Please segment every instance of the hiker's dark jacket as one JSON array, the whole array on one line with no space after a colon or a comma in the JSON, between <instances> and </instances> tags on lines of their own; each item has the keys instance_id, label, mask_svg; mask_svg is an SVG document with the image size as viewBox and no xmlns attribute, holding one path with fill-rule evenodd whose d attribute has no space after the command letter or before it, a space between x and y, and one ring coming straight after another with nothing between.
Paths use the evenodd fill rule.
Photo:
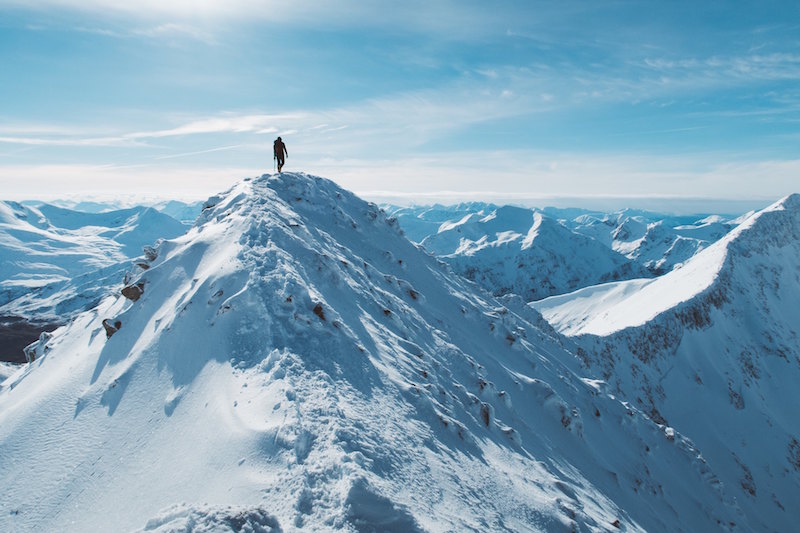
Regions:
<instances>
[{"instance_id":1,"label":"hiker's dark jacket","mask_svg":"<svg viewBox=\"0 0 800 533\"><path fill-rule=\"evenodd\" d=\"M288 157L288 152L284 143L280 140L276 140L274 143L274 154L277 159L284 160L284 155Z\"/></svg>"}]
</instances>

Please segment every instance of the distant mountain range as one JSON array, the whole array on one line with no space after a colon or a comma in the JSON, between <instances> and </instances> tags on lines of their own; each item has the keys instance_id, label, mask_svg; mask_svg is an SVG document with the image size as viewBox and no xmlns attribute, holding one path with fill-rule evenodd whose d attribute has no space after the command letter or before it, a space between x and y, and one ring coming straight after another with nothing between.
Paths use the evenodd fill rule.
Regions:
<instances>
[{"instance_id":1,"label":"distant mountain range","mask_svg":"<svg viewBox=\"0 0 800 533\"><path fill-rule=\"evenodd\" d=\"M188 227L171 217L152 208L141 207L98 213L81 212L46 204L36 207L10 202L0 202L0 342L0 360L19 360L22 356L21 347L38 337L38 331L65 323L77 313L93 306L107 293L109 285L121 283L121 274L131 267L131 259L142 255L144 246L152 245L160 238L172 238L184 233Z\"/></svg>"},{"instance_id":2,"label":"distant mountain range","mask_svg":"<svg viewBox=\"0 0 800 533\"><path fill-rule=\"evenodd\" d=\"M739 222L738 217L716 215L674 216L631 210L609 213L600 213L577 209L536 209L479 203L469 203L450 206L399 207L383 206L389 213L398 218L407 236L451 265L456 272L474 281L496 295L515 293L531 301L605 282L661 275L679 265L726 234Z\"/></svg>"},{"instance_id":3,"label":"distant mountain range","mask_svg":"<svg viewBox=\"0 0 800 533\"><path fill-rule=\"evenodd\" d=\"M46 202L34 200L20 202L28 207L37 207L48 204L74 211L86 213L106 213L114 211L121 211L132 208L151 207L184 223L191 225L199 214L202 207L203 201L185 202L174 200L164 200L147 203L136 203L117 201L57 200Z\"/></svg>"}]
</instances>

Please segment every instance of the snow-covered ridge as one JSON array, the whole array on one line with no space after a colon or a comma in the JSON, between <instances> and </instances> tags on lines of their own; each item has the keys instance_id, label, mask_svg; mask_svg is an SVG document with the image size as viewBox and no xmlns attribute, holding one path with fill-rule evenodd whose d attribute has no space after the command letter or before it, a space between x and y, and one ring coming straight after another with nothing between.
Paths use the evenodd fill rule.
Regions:
<instances>
[{"instance_id":1,"label":"snow-covered ridge","mask_svg":"<svg viewBox=\"0 0 800 533\"><path fill-rule=\"evenodd\" d=\"M754 531L781 531L793 529L800 504L800 420L797 416L797 384L800 380L800 317L797 304L800 299L800 195L795 194L746 219L724 239L697 255L682 268L657 279L597 287L535 304L559 328L574 335L588 372L605 380L618 396L626 398L657 422L670 426L692 439L739 503Z\"/></svg>"},{"instance_id":2,"label":"snow-covered ridge","mask_svg":"<svg viewBox=\"0 0 800 533\"><path fill-rule=\"evenodd\" d=\"M497 301L453 274L449 268L403 237L395 220L326 179L289 173L244 181L210 201L189 233L161 244L146 265L128 277L135 301L113 294L36 346L37 360L0 383L0 467L0 498L11 511L0 515L0 530L93 530L182 527L192 521L202 527L221 527L239 517L245 525L295 530L617 530L700 530L747 527L746 520L692 442L660 426L608 393L603 382L584 377L567 341L538 326L542 318L514 296Z\"/></svg>"},{"instance_id":3,"label":"snow-covered ridge","mask_svg":"<svg viewBox=\"0 0 800 533\"><path fill-rule=\"evenodd\" d=\"M34 208L11 202L0 202L0 255L3 259L0 274L4 290L16 286L27 287L39 287L53 282L66 281L102 268L111 266L141 254L143 246L152 244L160 237L170 238L182 234L186 229L181 223L151 208L141 207L99 214L78 212L49 205ZM7 296L0 305L7 303L11 298Z\"/></svg>"},{"instance_id":4,"label":"snow-covered ridge","mask_svg":"<svg viewBox=\"0 0 800 533\"><path fill-rule=\"evenodd\" d=\"M414 242L420 242L427 236L438 232L442 224L451 223L471 214L485 216L498 206L481 202L467 202L447 206L439 204L428 206L398 207L388 204L382 205L382 208L400 221L406 236Z\"/></svg>"},{"instance_id":5,"label":"snow-covered ridge","mask_svg":"<svg viewBox=\"0 0 800 533\"><path fill-rule=\"evenodd\" d=\"M745 220L724 237L695 256L683 266L657 278L646 280L638 279L585 288L572 293L553 297L532 304L555 327L567 335L607 335L626 328L643 325L662 313L670 311L698 296L704 296L703 301L716 302L727 297L724 286L728 272L737 258L763 252L769 246L783 247L793 243L798 238L800 219L800 195L791 195Z\"/></svg>"}]
</instances>

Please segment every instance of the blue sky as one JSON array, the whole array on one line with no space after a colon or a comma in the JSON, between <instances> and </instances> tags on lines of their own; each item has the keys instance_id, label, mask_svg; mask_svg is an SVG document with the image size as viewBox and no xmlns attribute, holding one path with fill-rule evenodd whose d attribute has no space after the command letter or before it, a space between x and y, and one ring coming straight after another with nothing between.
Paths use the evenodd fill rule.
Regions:
<instances>
[{"instance_id":1,"label":"blue sky","mask_svg":"<svg viewBox=\"0 0 800 533\"><path fill-rule=\"evenodd\" d=\"M375 199L519 199L542 203L562 197L702 197L763 202L800 190L800 4L793 1L561 1L557 2L379 1L278 2L249 0L187 1L40 0L35 3L0 0L0 197L8 199L65 197L203 198L244 177L272 170L271 142L281 134L290 150L286 170L302 170L331 178L348 188Z\"/></svg>"}]
</instances>

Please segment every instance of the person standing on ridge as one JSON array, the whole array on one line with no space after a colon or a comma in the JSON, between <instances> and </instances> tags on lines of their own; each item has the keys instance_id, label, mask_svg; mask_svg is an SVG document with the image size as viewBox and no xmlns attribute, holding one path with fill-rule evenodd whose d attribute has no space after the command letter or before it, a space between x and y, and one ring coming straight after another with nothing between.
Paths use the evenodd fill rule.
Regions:
<instances>
[{"instance_id":1,"label":"person standing on ridge","mask_svg":"<svg viewBox=\"0 0 800 533\"><path fill-rule=\"evenodd\" d=\"M279 173L280 173L285 161L284 157L288 157L288 152L285 145L280 136L274 142L274 157L277 161L277 169Z\"/></svg>"}]
</instances>

